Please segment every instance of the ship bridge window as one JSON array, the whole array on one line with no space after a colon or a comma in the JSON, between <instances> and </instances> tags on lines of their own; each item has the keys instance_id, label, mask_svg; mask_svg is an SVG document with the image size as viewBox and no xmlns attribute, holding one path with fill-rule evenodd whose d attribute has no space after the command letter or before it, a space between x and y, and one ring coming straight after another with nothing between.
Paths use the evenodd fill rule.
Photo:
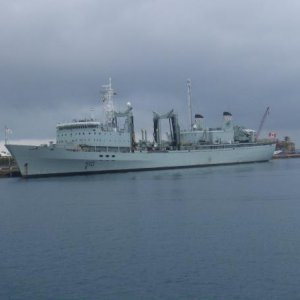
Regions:
<instances>
[{"instance_id":1,"label":"ship bridge window","mask_svg":"<svg viewBox=\"0 0 300 300\"><path fill-rule=\"evenodd\" d=\"M72 124L70 125L65 125L57 127L57 130L72 129L76 129L93 128L98 128L98 125L96 124L88 124L84 125L80 124Z\"/></svg>"}]
</instances>

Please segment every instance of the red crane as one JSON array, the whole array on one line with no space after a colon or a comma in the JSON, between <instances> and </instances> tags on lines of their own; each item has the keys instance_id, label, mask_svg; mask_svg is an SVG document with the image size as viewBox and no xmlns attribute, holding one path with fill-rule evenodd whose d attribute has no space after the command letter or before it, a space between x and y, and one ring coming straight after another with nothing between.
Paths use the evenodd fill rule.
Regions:
<instances>
[{"instance_id":1,"label":"red crane","mask_svg":"<svg viewBox=\"0 0 300 300\"><path fill-rule=\"evenodd\" d=\"M265 122L266 118L269 113L270 109L270 107L267 107L264 113L262 118L258 129L256 135L256 140L258 140L260 134L263 126Z\"/></svg>"}]
</instances>

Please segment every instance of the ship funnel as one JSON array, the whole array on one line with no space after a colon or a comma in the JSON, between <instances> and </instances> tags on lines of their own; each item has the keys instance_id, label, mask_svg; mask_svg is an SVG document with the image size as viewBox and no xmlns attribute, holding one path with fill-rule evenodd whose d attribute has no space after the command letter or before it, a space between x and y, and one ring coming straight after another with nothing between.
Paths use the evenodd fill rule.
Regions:
<instances>
[{"instance_id":1,"label":"ship funnel","mask_svg":"<svg viewBox=\"0 0 300 300\"><path fill-rule=\"evenodd\" d=\"M223 128L226 129L232 128L232 114L229 112L224 112L223 115Z\"/></svg>"},{"instance_id":2,"label":"ship funnel","mask_svg":"<svg viewBox=\"0 0 300 300\"><path fill-rule=\"evenodd\" d=\"M194 130L203 130L204 117L200 114L195 114L195 119L193 127Z\"/></svg>"}]
</instances>

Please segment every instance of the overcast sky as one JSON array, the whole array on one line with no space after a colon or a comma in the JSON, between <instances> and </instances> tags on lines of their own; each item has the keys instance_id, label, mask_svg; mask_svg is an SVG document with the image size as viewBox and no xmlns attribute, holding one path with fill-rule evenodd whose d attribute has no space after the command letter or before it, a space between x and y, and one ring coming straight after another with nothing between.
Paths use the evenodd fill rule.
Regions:
<instances>
[{"instance_id":1,"label":"overcast sky","mask_svg":"<svg viewBox=\"0 0 300 300\"><path fill-rule=\"evenodd\" d=\"M107 83L110 76L117 92L116 105L122 109L129 100L134 108L136 130L152 127L152 110L164 113L173 107L179 114L181 127L187 126L188 120L186 93L186 79L192 78L193 113L203 113L207 127L220 125L223 111L229 111L233 114L235 123L256 130L267 105L272 108L265 124L265 131L277 131L280 138L288 134L300 145L299 111L300 107L300 0L225 0L29 0L0 0L0 125L2 129L6 125L14 131L10 139L49 139L55 137L55 124L88 115L91 108L96 108L95 116L100 112L100 95L101 85ZM4 132L0 139L4 140Z\"/></svg>"}]
</instances>

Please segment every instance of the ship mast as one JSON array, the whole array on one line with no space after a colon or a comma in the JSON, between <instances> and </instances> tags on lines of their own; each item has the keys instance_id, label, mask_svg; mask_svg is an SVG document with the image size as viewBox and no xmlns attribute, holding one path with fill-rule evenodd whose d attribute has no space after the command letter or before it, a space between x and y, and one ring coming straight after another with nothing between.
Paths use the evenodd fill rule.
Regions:
<instances>
[{"instance_id":1,"label":"ship mast","mask_svg":"<svg viewBox=\"0 0 300 300\"><path fill-rule=\"evenodd\" d=\"M115 113L113 101L113 96L116 95L116 94L112 88L111 79L110 77L109 79L109 83L108 85L104 85L102 86L104 90L103 89L102 101L104 105L105 119L108 126L108 127L115 128L116 126L115 117Z\"/></svg>"},{"instance_id":2,"label":"ship mast","mask_svg":"<svg viewBox=\"0 0 300 300\"><path fill-rule=\"evenodd\" d=\"M193 130L193 126L192 113L191 96L191 79L187 79L187 100L188 104L189 116L190 129Z\"/></svg>"}]
</instances>

